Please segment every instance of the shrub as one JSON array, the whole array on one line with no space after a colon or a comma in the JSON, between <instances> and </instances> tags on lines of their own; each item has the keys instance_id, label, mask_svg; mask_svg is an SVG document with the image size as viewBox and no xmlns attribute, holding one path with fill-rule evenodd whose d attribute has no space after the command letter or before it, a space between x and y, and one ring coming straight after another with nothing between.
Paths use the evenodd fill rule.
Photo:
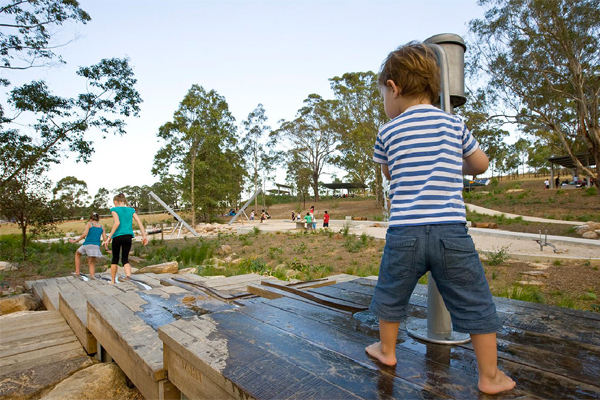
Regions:
<instances>
[{"instance_id":1,"label":"shrub","mask_svg":"<svg viewBox=\"0 0 600 400\"><path fill-rule=\"evenodd\" d=\"M508 246L504 246L502 247L496 251L491 251L493 252L488 253L488 257L487 264L490 266L496 266L501 264L505 262L508 258Z\"/></svg>"},{"instance_id":2,"label":"shrub","mask_svg":"<svg viewBox=\"0 0 600 400\"><path fill-rule=\"evenodd\" d=\"M586 188L585 191L584 195L587 196L596 196L598 193L598 189L595 187L588 187L590 188Z\"/></svg>"},{"instance_id":3,"label":"shrub","mask_svg":"<svg viewBox=\"0 0 600 400\"><path fill-rule=\"evenodd\" d=\"M544 297L540 289L536 287L532 286L512 286L499 293L499 296L511 299L531 302L540 303L544 303Z\"/></svg>"}]
</instances>

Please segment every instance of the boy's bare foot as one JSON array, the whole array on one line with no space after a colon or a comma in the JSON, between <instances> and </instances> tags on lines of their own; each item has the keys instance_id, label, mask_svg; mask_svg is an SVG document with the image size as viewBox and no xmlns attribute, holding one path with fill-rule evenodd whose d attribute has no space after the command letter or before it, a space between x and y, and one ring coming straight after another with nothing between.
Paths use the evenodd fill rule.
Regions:
<instances>
[{"instance_id":1,"label":"boy's bare foot","mask_svg":"<svg viewBox=\"0 0 600 400\"><path fill-rule=\"evenodd\" d=\"M513 389L516 385L516 382L506 375L505 375L503 371L496 369L496 373L494 377L490 377L480 376L479 380L478 387L480 391L486 394L494 394Z\"/></svg>"},{"instance_id":2,"label":"boy's bare foot","mask_svg":"<svg viewBox=\"0 0 600 400\"><path fill-rule=\"evenodd\" d=\"M395 366L397 363L397 359L395 353L395 348L394 350L394 354L390 355L385 355L381 348L381 342L377 342L364 348L368 355L375 358L380 362L388 366Z\"/></svg>"}]
</instances>

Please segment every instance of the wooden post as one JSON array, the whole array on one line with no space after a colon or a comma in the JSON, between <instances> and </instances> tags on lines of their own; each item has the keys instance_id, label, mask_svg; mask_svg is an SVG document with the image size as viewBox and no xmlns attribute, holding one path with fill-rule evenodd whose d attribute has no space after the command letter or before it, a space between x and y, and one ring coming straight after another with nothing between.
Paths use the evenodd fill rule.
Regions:
<instances>
[{"instance_id":1,"label":"wooden post","mask_svg":"<svg viewBox=\"0 0 600 400\"><path fill-rule=\"evenodd\" d=\"M164 240L164 230L163 223L161 220L160 224L161 234L161 244Z\"/></svg>"}]
</instances>

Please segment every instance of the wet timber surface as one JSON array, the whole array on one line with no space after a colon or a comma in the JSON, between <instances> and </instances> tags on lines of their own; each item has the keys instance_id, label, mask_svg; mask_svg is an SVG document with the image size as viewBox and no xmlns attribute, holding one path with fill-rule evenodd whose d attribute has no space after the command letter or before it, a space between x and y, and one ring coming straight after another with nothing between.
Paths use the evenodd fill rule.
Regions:
<instances>
[{"instance_id":1,"label":"wet timber surface","mask_svg":"<svg viewBox=\"0 0 600 400\"><path fill-rule=\"evenodd\" d=\"M378 320L367 310L377 281L363 278L307 290L302 294L270 284L264 287L265 298L255 297L241 300L238 307L180 319L158 328L158 334L163 343L165 365L170 381L189 398L286 399L386 399L399 398L420 399L457 398L461 399L488 398L508 399L523 398L600 399L600 316L596 314L504 299L494 299L504 326L498 334L498 365L517 382L516 390L496 396L482 395L477 388L477 364L471 344L450 346L426 343L410 338L402 325L396 347L398 362L396 367L384 367L365 354L364 347L378 340ZM411 318L426 318L427 296L426 287L419 285L412 295L408 311Z\"/></svg>"}]
</instances>

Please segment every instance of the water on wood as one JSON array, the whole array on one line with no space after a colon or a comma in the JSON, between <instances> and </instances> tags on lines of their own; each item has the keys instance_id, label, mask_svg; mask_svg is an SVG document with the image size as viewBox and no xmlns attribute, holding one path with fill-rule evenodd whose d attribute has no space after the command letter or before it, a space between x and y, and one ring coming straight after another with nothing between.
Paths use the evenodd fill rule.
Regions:
<instances>
[{"instance_id":1,"label":"water on wood","mask_svg":"<svg viewBox=\"0 0 600 400\"><path fill-rule=\"evenodd\" d=\"M164 297L158 294L152 294L141 292L137 294L148 303L141 306L142 310L135 313L155 330L159 327L173 322L180 319L190 319L195 316L199 316L210 313L214 311L208 307L203 307L201 296L186 294L172 294L167 297Z\"/></svg>"}]
</instances>

